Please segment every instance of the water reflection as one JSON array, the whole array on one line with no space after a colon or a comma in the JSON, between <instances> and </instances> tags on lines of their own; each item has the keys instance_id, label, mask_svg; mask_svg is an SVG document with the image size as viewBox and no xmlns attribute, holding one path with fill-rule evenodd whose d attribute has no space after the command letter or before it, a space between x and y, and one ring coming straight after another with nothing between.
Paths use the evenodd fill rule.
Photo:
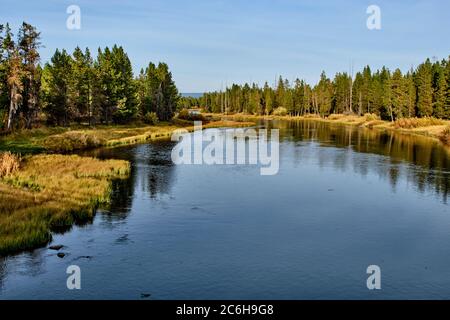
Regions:
<instances>
[{"instance_id":1,"label":"water reflection","mask_svg":"<svg viewBox=\"0 0 450 320\"><path fill-rule=\"evenodd\" d=\"M106 148L83 152L79 155L88 156L92 156L101 159L120 159L130 161L131 165L131 173L128 179L113 181L112 188L111 202L108 209L118 218L126 216L132 206L135 190L137 188L144 193L147 193L150 198L156 198L163 195L169 194L173 179L175 166L171 160L171 151L174 145L174 142L161 140L150 144L145 144L115 148Z\"/></svg>"},{"instance_id":2,"label":"water reflection","mask_svg":"<svg viewBox=\"0 0 450 320\"><path fill-rule=\"evenodd\" d=\"M110 205L101 210L92 224L55 237L55 242L64 245L65 258L60 260L52 250L41 249L0 260L0 298L114 298L139 298L142 292L151 292L155 298L263 298L373 298L360 281L360 272L370 263L381 260L391 272L390 288L380 293L395 298L450 297L448 264L450 216L446 215L450 165L448 153L440 144L425 138L308 121L290 122L261 123L270 128L280 128L280 170L278 175L263 178L253 166L174 166L170 157L174 143L167 141L86 152L81 155L127 160L131 162L131 173L129 179L113 181ZM74 263L86 270L87 283L80 294L65 289L65 267Z\"/></svg>"},{"instance_id":3,"label":"water reflection","mask_svg":"<svg viewBox=\"0 0 450 320\"><path fill-rule=\"evenodd\" d=\"M316 153L310 156L316 157L321 167L331 163L337 170L344 170L351 167L354 172L364 176L371 170L376 170L379 176L388 178L394 191L400 178L404 177L422 193L429 190L441 196L446 204L450 187L450 151L439 142L422 136L406 134L401 134L389 131L385 131L312 121L276 121L263 123L268 127L280 129L280 135L284 141L297 142L301 141L317 143L321 146L342 148L347 149L346 152L327 152L326 149L318 148ZM367 157L358 157L356 153L370 153L385 156L382 165L377 165L372 162L382 160L374 159ZM302 153L303 160L306 155Z\"/></svg>"}]
</instances>

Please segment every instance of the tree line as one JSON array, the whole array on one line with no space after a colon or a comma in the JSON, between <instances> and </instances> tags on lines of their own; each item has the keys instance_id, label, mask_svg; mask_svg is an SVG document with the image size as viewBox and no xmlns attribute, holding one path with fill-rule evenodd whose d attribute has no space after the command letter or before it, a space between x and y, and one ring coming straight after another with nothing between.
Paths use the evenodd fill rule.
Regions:
<instances>
[{"instance_id":1,"label":"tree line","mask_svg":"<svg viewBox=\"0 0 450 320\"><path fill-rule=\"evenodd\" d=\"M41 46L40 33L31 25L25 22L21 26L15 39L8 23L0 26L0 129L11 130L19 128L31 128L37 123L44 121L49 125L67 126L74 122L92 125L97 124L116 124L148 119L149 114L154 114L158 120L165 121L172 119L179 100L179 94L167 64L161 62L157 65L151 63L135 77L129 57L122 47L115 45L111 48L99 48L95 59L87 47L84 51L78 47L70 54L64 49L57 49L49 61L41 67L39 50Z\"/></svg>"},{"instance_id":2,"label":"tree line","mask_svg":"<svg viewBox=\"0 0 450 320\"><path fill-rule=\"evenodd\" d=\"M450 57L446 60L432 62L428 59L416 68L410 70L404 74L398 68L393 72L384 67L374 72L367 66L353 77L346 72L338 73L330 80L323 71L317 84L312 87L303 80L297 79L291 83L286 79L280 77L275 86L271 86L266 82L262 88L255 84L233 85L224 90L205 93L201 98L183 98L182 107L200 106L207 111L216 113L223 112L259 114L264 115L275 113L281 109L285 114L294 115L316 114L323 117L334 113L355 114L362 115L366 113L378 114L382 119L393 120L404 117L432 117L450 119Z\"/></svg>"}]
</instances>

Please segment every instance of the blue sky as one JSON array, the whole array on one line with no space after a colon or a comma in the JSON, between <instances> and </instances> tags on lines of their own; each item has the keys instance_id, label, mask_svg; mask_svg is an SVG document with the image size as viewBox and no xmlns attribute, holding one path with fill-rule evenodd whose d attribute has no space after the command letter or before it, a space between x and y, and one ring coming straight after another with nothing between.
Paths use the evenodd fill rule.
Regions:
<instances>
[{"instance_id":1,"label":"blue sky","mask_svg":"<svg viewBox=\"0 0 450 320\"><path fill-rule=\"evenodd\" d=\"M314 85L323 69L330 76L339 71L348 71L352 60L356 71L368 63L373 69L385 65L392 69L399 67L404 70L417 65L427 57L444 58L450 56L450 2L446 0L363 1L263 0L256 1L232 0L204 0L174 1L166 0L132 1L44 0L38 1L0 0L0 23L10 22L15 29L24 20L36 26L42 33L42 43L46 46L41 51L42 62L46 62L57 48L65 48L72 51L75 46L88 47L95 53L98 46L111 46L115 43L123 46L128 53L136 73L150 61L164 61L168 63L181 92L200 92L218 89L224 84L251 82L262 84L267 80L272 84L277 76L282 75L290 80L299 77ZM368 30L366 26L366 8L373 3L381 8L381 30ZM70 30L66 29L67 7L74 4L81 8L81 30Z\"/></svg>"}]
</instances>

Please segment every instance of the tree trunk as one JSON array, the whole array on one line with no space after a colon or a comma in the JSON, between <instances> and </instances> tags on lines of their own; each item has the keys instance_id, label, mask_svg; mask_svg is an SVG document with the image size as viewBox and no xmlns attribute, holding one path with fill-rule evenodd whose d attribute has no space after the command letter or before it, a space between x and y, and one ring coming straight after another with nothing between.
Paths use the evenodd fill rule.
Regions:
<instances>
[{"instance_id":1,"label":"tree trunk","mask_svg":"<svg viewBox=\"0 0 450 320\"><path fill-rule=\"evenodd\" d=\"M17 108L17 104L15 100L16 93L16 89L14 86L11 91L10 104L9 114L8 115L7 130L10 131L12 127L13 121Z\"/></svg>"}]
</instances>

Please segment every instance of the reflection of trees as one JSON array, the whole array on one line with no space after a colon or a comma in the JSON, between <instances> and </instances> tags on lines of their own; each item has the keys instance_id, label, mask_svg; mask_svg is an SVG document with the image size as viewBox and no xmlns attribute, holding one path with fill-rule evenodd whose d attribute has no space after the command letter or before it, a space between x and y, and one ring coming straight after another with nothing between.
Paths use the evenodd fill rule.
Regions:
<instances>
[{"instance_id":1,"label":"reflection of trees","mask_svg":"<svg viewBox=\"0 0 450 320\"><path fill-rule=\"evenodd\" d=\"M135 171L136 170L132 169L130 175L127 179L121 179L113 180L111 186L111 193L110 202L107 209L111 212L114 212L114 217L125 218L129 212L132 205L133 197L134 193L135 175Z\"/></svg>"},{"instance_id":2,"label":"reflection of trees","mask_svg":"<svg viewBox=\"0 0 450 320\"><path fill-rule=\"evenodd\" d=\"M129 178L116 180L112 181L112 190L110 203L103 215L106 220L111 219L122 219L126 217L131 209L133 198L136 192L149 192L150 197L154 198L159 194L165 194L169 193L173 178L174 165L171 159L171 151L174 145L174 142L161 140L148 144L111 148L98 149L85 152L81 155L88 156L93 156L100 159L118 159L130 161L131 165L131 170Z\"/></svg>"},{"instance_id":3,"label":"reflection of trees","mask_svg":"<svg viewBox=\"0 0 450 320\"><path fill-rule=\"evenodd\" d=\"M6 265L6 258L4 258L0 257L0 294L4 286L4 282L7 274Z\"/></svg>"},{"instance_id":4,"label":"reflection of trees","mask_svg":"<svg viewBox=\"0 0 450 320\"><path fill-rule=\"evenodd\" d=\"M404 177L410 182L421 192L431 190L441 195L446 202L450 186L450 152L438 142L422 136L403 134L392 132L332 124L314 121L292 121L283 123L277 123L276 127L280 127L280 135L285 139L297 141L302 140L313 141L325 146L344 148L348 148L351 152L328 152L324 150L318 149L319 164L332 163L336 168L342 170L350 166L355 172L365 176L370 171L374 171L379 175L388 179L394 189L400 177ZM371 153L389 157L382 160L370 159L366 157L358 157L353 151L360 153ZM406 163L414 165L403 165Z\"/></svg>"},{"instance_id":5,"label":"reflection of trees","mask_svg":"<svg viewBox=\"0 0 450 320\"><path fill-rule=\"evenodd\" d=\"M140 146L127 147L109 148L102 148L84 151L79 153L80 155L93 157L104 160L105 159L117 159L130 161L131 165L131 169L129 177L125 179L116 179L111 182L111 192L110 201L108 205L103 206L104 210L102 216L105 221L112 221L126 218L131 209L134 193L136 177L138 173L135 164L136 153Z\"/></svg>"},{"instance_id":6,"label":"reflection of trees","mask_svg":"<svg viewBox=\"0 0 450 320\"><path fill-rule=\"evenodd\" d=\"M145 175L148 178L144 188L146 190L150 193L150 197L154 198L160 194L168 194L172 185L174 165L171 159L171 151L173 147L173 143L164 141L149 146L146 171Z\"/></svg>"}]
</instances>

